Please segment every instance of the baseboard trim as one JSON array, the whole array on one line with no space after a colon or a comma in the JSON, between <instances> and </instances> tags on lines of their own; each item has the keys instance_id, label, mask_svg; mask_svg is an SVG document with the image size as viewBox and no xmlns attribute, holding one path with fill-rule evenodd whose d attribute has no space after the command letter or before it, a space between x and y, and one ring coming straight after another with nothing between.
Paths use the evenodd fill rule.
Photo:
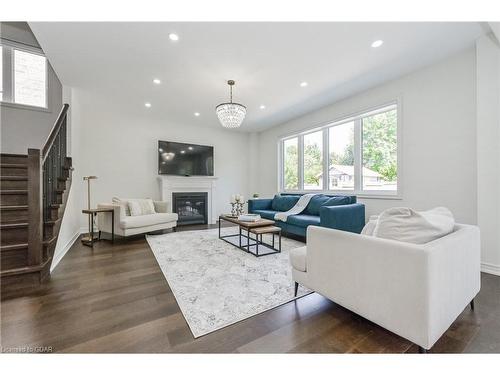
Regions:
<instances>
[{"instance_id":1,"label":"baseboard trim","mask_svg":"<svg viewBox=\"0 0 500 375\"><path fill-rule=\"evenodd\" d=\"M71 238L66 244L63 248L63 250L58 254L57 258L54 258L51 265L50 272L52 272L56 267L72 246L80 236L82 232L81 229L78 229Z\"/></svg>"},{"instance_id":2,"label":"baseboard trim","mask_svg":"<svg viewBox=\"0 0 500 375\"><path fill-rule=\"evenodd\" d=\"M500 276L500 266L489 263L487 263L483 262L482 264L481 262L481 271L487 273L495 275Z\"/></svg>"}]
</instances>

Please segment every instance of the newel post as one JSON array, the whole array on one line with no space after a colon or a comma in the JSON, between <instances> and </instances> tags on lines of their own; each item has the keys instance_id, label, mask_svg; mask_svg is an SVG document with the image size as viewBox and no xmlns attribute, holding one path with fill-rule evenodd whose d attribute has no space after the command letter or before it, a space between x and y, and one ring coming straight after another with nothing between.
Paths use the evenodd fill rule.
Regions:
<instances>
[{"instance_id":1,"label":"newel post","mask_svg":"<svg viewBox=\"0 0 500 375\"><path fill-rule=\"evenodd\" d=\"M41 182L42 176L41 165L40 150L36 149L28 149L28 164L27 168L28 180L28 265L36 265L41 264L42 260L43 244L43 211L42 206L43 186Z\"/></svg>"}]
</instances>

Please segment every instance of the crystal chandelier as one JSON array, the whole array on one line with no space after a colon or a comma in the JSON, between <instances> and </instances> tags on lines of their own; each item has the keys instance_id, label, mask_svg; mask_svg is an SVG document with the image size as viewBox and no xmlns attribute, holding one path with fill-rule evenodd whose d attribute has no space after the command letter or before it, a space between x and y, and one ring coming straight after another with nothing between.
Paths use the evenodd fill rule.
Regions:
<instances>
[{"instance_id":1,"label":"crystal chandelier","mask_svg":"<svg viewBox=\"0 0 500 375\"><path fill-rule=\"evenodd\" d=\"M237 103L233 103L232 98L232 86L236 83L232 79L227 82L230 87L230 103L225 103L219 104L216 108L216 113L220 122L224 127L229 128L236 128L240 126L244 119L246 114L246 107L241 104Z\"/></svg>"}]
</instances>

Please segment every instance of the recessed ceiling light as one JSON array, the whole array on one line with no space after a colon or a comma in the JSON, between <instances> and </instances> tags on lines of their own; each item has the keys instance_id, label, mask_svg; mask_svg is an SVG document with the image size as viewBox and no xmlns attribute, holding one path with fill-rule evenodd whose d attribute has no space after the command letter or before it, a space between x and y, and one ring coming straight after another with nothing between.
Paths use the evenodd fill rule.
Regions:
<instances>
[{"instance_id":1,"label":"recessed ceiling light","mask_svg":"<svg viewBox=\"0 0 500 375\"><path fill-rule=\"evenodd\" d=\"M382 41L384 40L378 40L374 41L371 45L371 47L376 48L380 47L384 42Z\"/></svg>"},{"instance_id":2,"label":"recessed ceiling light","mask_svg":"<svg viewBox=\"0 0 500 375\"><path fill-rule=\"evenodd\" d=\"M189 150L193 150L193 147L191 146L188 147Z\"/></svg>"},{"instance_id":3,"label":"recessed ceiling light","mask_svg":"<svg viewBox=\"0 0 500 375\"><path fill-rule=\"evenodd\" d=\"M261 109L265 109L266 107L266 106L262 104L262 106L261 104L259 108Z\"/></svg>"},{"instance_id":4,"label":"recessed ceiling light","mask_svg":"<svg viewBox=\"0 0 500 375\"><path fill-rule=\"evenodd\" d=\"M194 116L199 117L200 115L200 113L199 112L195 112L194 115Z\"/></svg>"},{"instance_id":5,"label":"recessed ceiling light","mask_svg":"<svg viewBox=\"0 0 500 375\"><path fill-rule=\"evenodd\" d=\"M169 39L173 41L177 41L179 40L179 36L178 35L174 33L170 33L169 35Z\"/></svg>"},{"instance_id":6,"label":"recessed ceiling light","mask_svg":"<svg viewBox=\"0 0 500 375\"><path fill-rule=\"evenodd\" d=\"M183 154L185 153L185 150L181 150L180 153Z\"/></svg>"},{"instance_id":7,"label":"recessed ceiling light","mask_svg":"<svg viewBox=\"0 0 500 375\"><path fill-rule=\"evenodd\" d=\"M145 107L150 108L151 107L151 103L147 102L143 105L145 105Z\"/></svg>"},{"instance_id":8,"label":"recessed ceiling light","mask_svg":"<svg viewBox=\"0 0 500 375\"><path fill-rule=\"evenodd\" d=\"M308 83L304 81L300 83L300 87L304 87L308 86Z\"/></svg>"},{"instance_id":9,"label":"recessed ceiling light","mask_svg":"<svg viewBox=\"0 0 500 375\"><path fill-rule=\"evenodd\" d=\"M161 80L156 78L154 80L153 78L153 83L158 85L161 84Z\"/></svg>"}]
</instances>

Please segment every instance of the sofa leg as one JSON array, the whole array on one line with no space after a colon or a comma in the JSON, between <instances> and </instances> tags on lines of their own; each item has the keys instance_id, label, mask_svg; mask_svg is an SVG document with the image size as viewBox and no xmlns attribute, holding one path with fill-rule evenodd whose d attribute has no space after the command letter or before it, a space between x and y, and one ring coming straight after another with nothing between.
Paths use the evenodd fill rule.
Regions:
<instances>
[{"instance_id":1,"label":"sofa leg","mask_svg":"<svg viewBox=\"0 0 500 375\"><path fill-rule=\"evenodd\" d=\"M427 353L427 350L420 346L419 345L418 350L420 354L423 354Z\"/></svg>"},{"instance_id":2,"label":"sofa leg","mask_svg":"<svg viewBox=\"0 0 500 375\"><path fill-rule=\"evenodd\" d=\"M177 230L176 226L172 227L173 232L176 232Z\"/></svg>"},{"instance_id":3,"label":"sofa leg","mask_svg":"<svg viewBox=\"0 0 500 375\"><path fill-rule=\"evenodd\" d=\"M294 297L297 297L298 289L299 285L296 281L295 284L294 293Z\"/></svg>"},{"instance_id":4,"label":"sofa leg","mask_svg":"<svg viewBox=\"0 0 500 375\"><path fill-rule=\"evenodd\" d=\"M473 312L475 308L474 300L473 298L470 303L470 307Z\"/></svg>"}]
</instances>

